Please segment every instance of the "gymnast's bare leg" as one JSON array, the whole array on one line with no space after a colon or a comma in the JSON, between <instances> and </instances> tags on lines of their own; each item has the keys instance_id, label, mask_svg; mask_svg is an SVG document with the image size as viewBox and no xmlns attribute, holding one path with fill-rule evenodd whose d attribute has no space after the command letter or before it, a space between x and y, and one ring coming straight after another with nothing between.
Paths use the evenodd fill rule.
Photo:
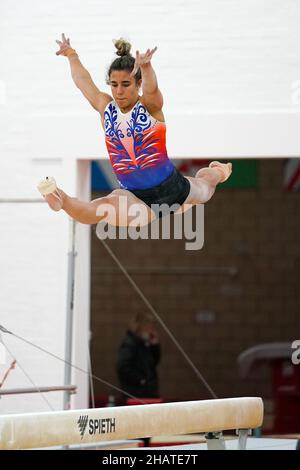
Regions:
<instances>
[{"instance_id":1,"label":"gymnast's bare leg","mask_svg":"<svg viewBox=\"0 0 300 470\"><path fill-rule=\"evenodd\" d=\"M85 202L69 196L61 189L57 188L51 193L44 196L49 205L53 210L57 211L62 209L71 217L77 221L84 224L96 224L102 220L112 225L119 226L145 226L155 219L155 215L151 208L129 191L121 189L117 189L113 191L108 195L94 200L90 202Z\"/></svg>"},{"instance_id":2,"label":"gymnast's bare leg","mask_svg":"<svg viewBox=\"0 0 300 470\"><path fill-rule=\"evenodd\" d=\"M190 193L185 201L175 214L183 213L189 209L194 205L207 203L210 200L215 192L217 185L227 180L230 176L232 172L232 163L222 163L214 161L210 163L209 167L200 169L196 174L195 177L186 177L190 183Z\"/></svg>"},{"instance_id":3,"label":"gymnast's bare leg","mask_svg":"<svg viewBox=\"0 0 300 470\"><path fill-rule=\"evenodd\" d=\"M105 221L111 225L122 226L144 226L152 222L156 217L151 208L129 191L121 189L117 189L113 191L107 196L102 197L89 202L84 202L69 196L62 190L56 187L55 182L46 183L44 180L43 184L49 185L50 189L54 189L50 194L43 194L49 205L53 210L57 211L62 209L71 217L77 221L86 224L95 224L101 221ZM190 183L190 192L184 204L177 210L176 214L182 213L189 209L194 205L199 204L203 204L209 201L213 195L218 184L228 179L232 171L231 163L224 164L217 162L212 162L208 168L200 169L194 177L187 177Z\"/></svg>"}]
</instances>

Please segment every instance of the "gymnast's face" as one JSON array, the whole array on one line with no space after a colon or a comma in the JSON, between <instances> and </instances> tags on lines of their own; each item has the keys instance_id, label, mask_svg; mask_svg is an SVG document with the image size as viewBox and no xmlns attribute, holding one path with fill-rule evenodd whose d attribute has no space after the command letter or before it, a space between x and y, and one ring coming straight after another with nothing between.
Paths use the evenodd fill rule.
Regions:
<instances>
[{"instance_id":1,"label":"gymnast's face","mask_svg":"<svg viewBox=\"0 0 300 470\"><path fill-rule=\"evenodd\" d=\"M112 71L110 77L110 81L111 91L114 99L117 103L120 108L125 110L128 108L130 109L136 102L138 98L139 94L139 89L141 85L142 79L137 84L134 77L130 77L130 73L126 71Z\"/></svg>"}]
</instances>

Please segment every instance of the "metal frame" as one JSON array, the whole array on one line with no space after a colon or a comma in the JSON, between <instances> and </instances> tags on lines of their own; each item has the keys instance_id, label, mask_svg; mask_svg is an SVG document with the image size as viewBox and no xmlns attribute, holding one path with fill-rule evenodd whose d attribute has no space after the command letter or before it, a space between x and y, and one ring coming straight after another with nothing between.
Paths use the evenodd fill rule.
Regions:
<instances>
[{"instance_id":1,"label":"metal frame","mask_svg":"<svg viewBox=\"0 0 300 470\"><path fill-rule=\"evenodd\" d=\"M221 431L217 432L210 432L205 435L208 450L226 450L226 447L225 440ZM238 436L238 439L237 450L246 450L247 439L248 435L251 435L252 431L251 429L240 429L235 431Z\"/></svg>"},{"instance_id":2,"label":"metal frame","mask_svg":"<svg viewBox=\"0 0 300 470\"><path fill-rule=\"evenodd\" d=\"M37 393L53 392L58 391L68 391L68 393L76 393L77 387L74 385L70 385L66 386L52 386L46 387L48 386L26 388L10 389L0 390L0 397L6 395L26 394Z\"/></svg>"}]
</instances>

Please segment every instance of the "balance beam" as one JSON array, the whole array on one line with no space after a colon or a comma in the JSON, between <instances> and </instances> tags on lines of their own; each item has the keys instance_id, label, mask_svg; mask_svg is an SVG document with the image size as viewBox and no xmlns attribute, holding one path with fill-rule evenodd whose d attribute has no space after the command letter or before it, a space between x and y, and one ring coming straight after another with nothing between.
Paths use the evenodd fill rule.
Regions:
<instances>
[{"instance_id":1,"label":"balance beam","mask_svg":"<svg viewBox=\"0 0 300 470\"><path fill-rule=\"evenodd\" d=\"M164 435L198 433L219 432L226 430L251 429L261 426L263 419L263 403L260 397L235 398L181 402L105 408L36 413L4 415L0 416L0 449L22 449L69 445L81 443L90 443L102 441L130 439Z\"/></svg>"}]
</instances>

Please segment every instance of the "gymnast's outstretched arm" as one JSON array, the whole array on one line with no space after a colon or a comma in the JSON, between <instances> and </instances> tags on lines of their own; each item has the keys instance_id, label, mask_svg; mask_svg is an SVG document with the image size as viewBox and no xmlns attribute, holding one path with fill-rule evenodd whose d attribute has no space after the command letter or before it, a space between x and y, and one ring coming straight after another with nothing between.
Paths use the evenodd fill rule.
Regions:
<instances>
[{"instance_id":1,"label":"gymnast's outstretched arm","mask_svg":"<svg viewBox=\"0 0 300 470\"><path fill-rule=\"evenodd\" d=\"M63 32L62 37L62 41L55 41L59 44L60 48L56 53L56 55L62 55L67 57L69 61L71 72L72 78L75 84L80 90L84 96L89 102L94 109L100 112L102 117L103 117L104 110L107 104L112 101L112 97L108 94L100 91L93 81L92 77L86 68L82 64L76 51L71 47L69 37L67 40Z\"/></svg>"},{"instance_id":2,"label":"gymnast's outstretched arm","mask_svg":"<svg viewBox=\"0 0 300 470\"><path fill-rule=\"evenodd\" d=\"M146 106L152 110L161 110L163 106L163 97L161 92L158 87L158 84L156 74L151 63L151 59L157 48L156 46L153 50L148 49L145 54L140 54L139 51L136 51L136 57L134 67L131 76L134 76L140 66L142 78L142 84L143 96Z\"/></svg>"}]
</instances>

